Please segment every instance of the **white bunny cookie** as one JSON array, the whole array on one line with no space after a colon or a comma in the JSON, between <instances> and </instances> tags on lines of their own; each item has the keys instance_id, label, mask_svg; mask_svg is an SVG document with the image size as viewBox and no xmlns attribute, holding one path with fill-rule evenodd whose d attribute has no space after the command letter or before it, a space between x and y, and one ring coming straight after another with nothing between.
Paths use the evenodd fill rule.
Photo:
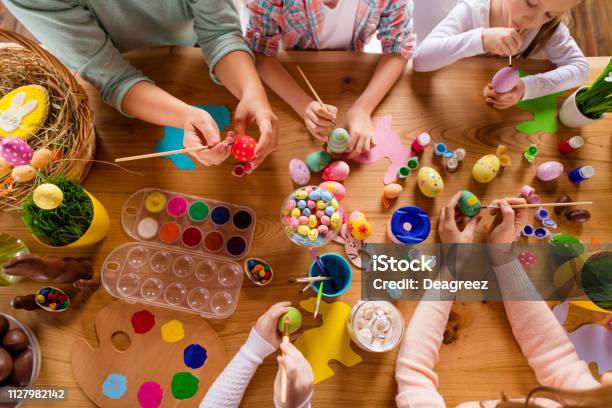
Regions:
<instances>
[{"instance_id":1,"label":"white bunny cookie","mask_svg":"<svg viewBox=\"0 0 612 408\"><path fill-rule=\"evenodd\" d=\"M49 99L47 91L44 87L37 85L27 85L13 90L0 99L0 137L13 137L26 139L37 132L39 128L43 125L47 117L49 105Z\"/></svg>"}]
</instances>

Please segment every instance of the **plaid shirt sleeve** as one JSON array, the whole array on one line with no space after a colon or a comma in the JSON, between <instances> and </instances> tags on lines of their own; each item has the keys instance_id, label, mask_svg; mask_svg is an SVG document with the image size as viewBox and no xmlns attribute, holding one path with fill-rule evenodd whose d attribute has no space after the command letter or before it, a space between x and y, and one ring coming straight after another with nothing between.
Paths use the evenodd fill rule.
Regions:
<instances>
[{"instance_id":1,"label":"plaid shirt sleeve","mask_svg":"<svg viewBox=\"0 0 612 408\"><path fill-rule=\"evenodd\" d=\"M413 32L413 9L414 7L413 0L389 0L381 13L380 23L377 36L381 42L383 54L400 54L407 59L411 59L416 40L416 36Z\"/></svg>"},{"instance_id":2,"label":"plaid shirt sleeve","mask_svg":"<svg viewBox=\"0 0 612 408\"><path fill-rule=\"evenodd\" d=\"M279 49L279 45L282 35L282 0L251 0L246 4L249 11L249 23L245 35L245 39L251 50L270 56L276 56Z\"/></svg>"}]
</instances>

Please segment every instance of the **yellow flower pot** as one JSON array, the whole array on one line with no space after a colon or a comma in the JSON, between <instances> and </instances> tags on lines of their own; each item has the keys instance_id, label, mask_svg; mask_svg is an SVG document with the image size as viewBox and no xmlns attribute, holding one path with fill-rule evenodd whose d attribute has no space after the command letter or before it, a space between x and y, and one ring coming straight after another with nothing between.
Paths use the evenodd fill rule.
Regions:
<instances>
[{"instance_id":1,"label":"yellow flower pot","mask_svg":"<svg viewBox=\"0 0 612 408\"><path fill-rule=\"evenodd\" d=\"M83 235L77 240L69 244L61 246L53 246L41 241L35 235L34 238L42 245L51 248L79 248L93 245L103 240L109 232L110 226L110 218L105 208L95 197L85 190L85 191L92 201L93 207L93 218L89 227Z\"/></svg>"}]
</instances>

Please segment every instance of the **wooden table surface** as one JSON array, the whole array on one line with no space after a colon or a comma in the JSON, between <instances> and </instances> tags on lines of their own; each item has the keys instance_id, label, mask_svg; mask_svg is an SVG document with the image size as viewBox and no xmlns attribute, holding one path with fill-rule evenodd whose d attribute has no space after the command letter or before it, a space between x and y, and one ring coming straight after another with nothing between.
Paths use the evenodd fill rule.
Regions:
<instances>
[{"instance_id":1,"label":"wooden table surface","mask_svg":"<svg viewBox=\"0 0 612 408\"><path fill-rule=\"evenodd\" d=\"M421 165L432 165L444 177L445 189L434 201L419 194L414 175L406 179L406 187L394 207L386 211L380 204L386 161L370 165L352 165L350 178L345 182L348 192L344 209L364 211L375 227L371 242L385 242L385 223L395 207L412 203L429 211L435 227L439 208L459 189L469 188L486 203L496 197L516 195L523 184L532 184L545 201L554 201L562 192L577 200L593 200L592 219L583 226L560 221L560 229L589 242L593 237L608 243L612 237L610 217L612 190L612 119L608 118L583 129L561 129L555 134L522 135L513 129L518 122L528 119L531 114L515 108L500 112L484 104L481 91L496 70L503 66L506 60L472 59L462 61L435 73L414 73L408 69L374 114L392 114L394 129L408 145L417 134L427 130L435 141L444 142L451 148L465 147L468 155L456 173L449 175L428 149L422 157ZM283 300L297 302L307 297L298 295L296 287L286 283L288 277L305 275L312 258L285 238L278 219L279 209L286 195L294 189L287 171L290 158L303 158L321 145L308 135L301 120L286 104L271 94L271 103L280 120L280 142L277 151L253 174L240 180L231 176L232 159L218 167L179 172L164 158L127 163L127 167L145 174L140 177L106 164L95 163L84 185L106 206L112 221L110 234L98 247L77 251L50 251L35 244L14 213L0 213L1 230L23 238L35 253L59 256L93 256L97 270L108 253L117 246L131 240L122 229L119 216L122 205L131 193L144 187L157 187L250 206L257 212L257 227L250 255L267 259L277 274L270 287L258 288L245 279L236 311L229 319L209 322L223 340L230 355L238 350L256 319L272 303ZM500 303L459 302L454 305L452 317L459 323L458 340L442 347L438 369L441 393L450 407L467 400L499 398L502 391L511 397L522 396L536 385L536 379L515 342ZM56 317L42 312L13 311L14 315L30 323L42 344L43 363L38 385L68 386L71 407L91 406L71 374L70 351L73 341L81 335L95 344L93 325L95 313L114 300L102 287L83 303L74 305L72 310ZM237 102L223 87L212 84L208 72L198 49L173 48L137 51L129 55L132 62L165 89L191 104L226 104L233 112ZM396 352L369 354L359 351L365 361L350 369L332 362L336 376L315 386L314 407L366 407L393 406L396 389L394 374ZM365 86L379 57L355 53L330 52L326 53L292 53L290 58L299 63L325 102L339 106L341 125L342 115ZM111 161L117 157L151 152L163 129L124 117L102 103L96 91L87 86L95 112L98 135L96 160ZM534 180L536 165L528 166L521 156L525 146L536 142L541 150L537 161L560 160L568 169L582 163L595 166L596 177L576 187L563 176L556 182L542 183ZM514 164L490 184L476 184L471 177L472 164L482 155L493 153L500 142L507 145ZM271 357L258 370L245 395L243 407L271 407L273 381L277 366ZM7 311L12 296L33 292L40 284L25 282L0 290L0 309ZM579 133L586 139L586 145L570 157L559 157L558 142ZM339 299L353 305L360 297L360 274L355 270L353 287ZM515 61L518 66L535 72L549 67L542 61ZM572 311L571 322L603 320L603 315L579 313ZM593 79L604 67L608 58L590 58ZM399 302L407 323L416 302ZM324 250L340 252L342 247L332 244ZM306 316L306 328L318 324ZM290 72L297 78L295 66L289 63ZM433 231L427 241L434 242L438 239ZM483 219L479 238L488 221Z\"/></svg>"}]
</instances>

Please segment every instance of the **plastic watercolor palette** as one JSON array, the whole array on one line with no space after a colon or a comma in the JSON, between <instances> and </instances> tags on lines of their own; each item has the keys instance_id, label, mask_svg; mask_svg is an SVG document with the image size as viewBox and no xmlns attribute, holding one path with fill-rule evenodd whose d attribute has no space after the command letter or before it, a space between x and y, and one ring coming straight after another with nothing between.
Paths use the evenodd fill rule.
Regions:
<instances>
[{"instance_id":1,"label":"plastic watercolor palette","mask_svg":"<svg viewBox=\"0 0 612 408\"><path fill-rule=\"evenodd\" d=\"M138 302L197 314L209 318L225 318L231 315L236 308L243 276L242 266L232 260L175 248L149 243L132 242L119 246L108 255L103 264L101 276L105 288L111 295L131 303Z\"/></svg>"},{"instance_id":2,"label":"plastic watercolor palette","mask_svg":"<svg viewBox=\"0 0 612 408\"><path fill-rule=\"evenodd\" d=\"M242 258L248 253L254 232L256 219L254 212L250 208L204 198L156 189L143 189L133 194L126 202L122 210L122 223L126 232L136 240L151 242L163 245L238 259Z\"/></svg>"}]
</instances>

